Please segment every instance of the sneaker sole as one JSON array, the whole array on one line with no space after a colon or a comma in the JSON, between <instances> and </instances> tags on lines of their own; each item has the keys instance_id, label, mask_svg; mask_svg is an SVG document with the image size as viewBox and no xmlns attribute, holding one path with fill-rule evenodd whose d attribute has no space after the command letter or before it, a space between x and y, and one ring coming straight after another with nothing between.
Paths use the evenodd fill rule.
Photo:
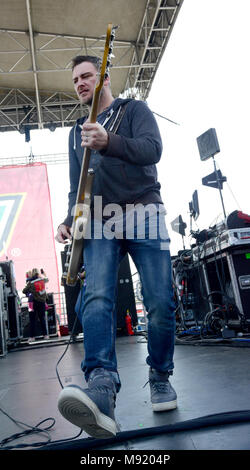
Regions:
<instances>
[{"instance_id":1,"label":"sneaker sole","mask_svg":"<svg viewBox=\"0 0 250 470\"><path fill-rule=\"evenodd\" d=\"M153 412L154 411L156 412L161 411L167 411L172 410L177 408L177 400L173 400L169 402L157 403L152 403Z\"/></svg>"},{"instance_id":2,"label":"sneaker sole","mask_svg":"<svg viewBox=\"0 0 250 470\"><path fill-rule=\"evenodd\" d=\"M82 390L71 387L65 387L60 393L58 401L58 408L63 417L75 425L79 427L92 437L99 438L110 438L116 435L117 430L115 421L102 413L100 411L96 405Z\"/></svg>"}]
</instances>

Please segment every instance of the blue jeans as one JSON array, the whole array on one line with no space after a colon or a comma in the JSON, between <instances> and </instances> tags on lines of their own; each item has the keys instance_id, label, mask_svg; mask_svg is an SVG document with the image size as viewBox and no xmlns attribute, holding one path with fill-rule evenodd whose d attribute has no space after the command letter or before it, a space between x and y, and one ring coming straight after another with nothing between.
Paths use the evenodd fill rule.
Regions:
<instances>
[{"instance_id":1,"label":"blue jeans","mask_svg":"<svg viewBox=\"0 0 250 470\"><path fill-rule=\"evenodd\" d=\"M139 226L135 227L135 234L134 238L90 239L84 241L84 263L86 271L86 288L83 301L82 316L85 356L82 362L82 369L87 381L91 371L98 366L113 372L117 385L117 392L120 388L120 381L117 369L117 361L115 348L116 334L116 319L115 304L117 279L119 264L124 255L128 252L136 266L141 279L143 302L148 313L148 354L146 361L149 366L161 372L172 371L174 367L173 359L175 335L175 307L173 299L172 273L168 234L161 215L157 214L145 220L145 238L138 238ZM165 229L164 240L158 229L154 239L149 238L149 225L159 224L160 217Z\"/></svg>"}]
</instances>

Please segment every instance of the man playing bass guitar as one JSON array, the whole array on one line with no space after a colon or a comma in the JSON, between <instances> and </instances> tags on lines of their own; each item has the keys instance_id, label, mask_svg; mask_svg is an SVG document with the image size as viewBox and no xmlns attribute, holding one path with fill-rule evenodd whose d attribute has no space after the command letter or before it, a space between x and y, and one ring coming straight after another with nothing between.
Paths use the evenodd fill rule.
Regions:
<instances>
[{"instance_id":1,"label":"man playing bass guitar","mask_svg":"<svg viewBox=\"0 0 250 470\"><path fill-rule=\"evenodd\" d=\"M174 369L173 357L175 334L175 308L173 300L171 263L168 234L164 219L165 212L161 196L156 167L161 157L162 143L156 120L144 101L113 98L109 74L104 80L99 100L97 122L91 123L86 117L79 119L71 130L69 140L70 186L68 216L58 228L56 240L64 244L67 238L71 238L72 212L76 199L83 152L85 148L91 149L90 166L94 172L88 235L84 240L84 264L86 272L86 286L82 322L84 337L84 358L81 365L88 387L72 385L64 387L59 396L58 407L65 418L96 438L113 437L117 431L114 412L117 394L121 386L115 349L116 325L114 306L119 262L128 252L137 268L142 285L143 302L148 313L148 354L146 360L149 367L149 381L153 411L164 411L176 408L177 404L176 394L169 381ZM91 107L100 61L96 56L78 56L73 59L72 72L74 88L81 103ZM119 112L122 117L116 130L114 123ZM133 208L141 209L132 220ZM113 213L119 214L115 219Z\"/></svg>"}]
</instances>

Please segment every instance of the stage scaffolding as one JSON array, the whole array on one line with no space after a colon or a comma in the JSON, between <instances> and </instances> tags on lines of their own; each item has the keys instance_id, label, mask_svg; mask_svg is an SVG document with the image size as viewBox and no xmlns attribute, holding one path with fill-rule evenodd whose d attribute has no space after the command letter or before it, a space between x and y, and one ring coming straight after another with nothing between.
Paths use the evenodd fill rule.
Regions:
<instances>
[{"instance_id":1,"label":"stage scaffolding","mask_svg":"<svg viewBox=\"0 0 250 470\"><path fill-rule=\"evenodd\" d=\"M35 163L46 163L47 165L54 164L52 165L59 164L68 164L68 153L48 154L38 155L34 155L31 151L30 155L14 157L0 157L0 167L10 165L25 165Z\"/></svg>"}]
</instances>

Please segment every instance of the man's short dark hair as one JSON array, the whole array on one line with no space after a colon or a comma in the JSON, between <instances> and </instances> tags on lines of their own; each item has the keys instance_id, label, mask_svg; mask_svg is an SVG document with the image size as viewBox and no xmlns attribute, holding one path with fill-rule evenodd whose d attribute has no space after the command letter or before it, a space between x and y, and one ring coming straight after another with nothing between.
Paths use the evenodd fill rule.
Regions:
<instances>
[{"instance_id":1,"label":"man's short dark hair","mask_svg":"<svg viewBox=\"0 0 250 470\"><path fill-rule=\"evenodd\" d=\"M98 71L100 71L99 70L101 66L101 60L99 57L95 56L91 56L87 55L83 56L82 55L78 55L72 59L72 72L75 67L76 66L84 62L89 62L93 64Z\"/></svg>"}]
</instances>

